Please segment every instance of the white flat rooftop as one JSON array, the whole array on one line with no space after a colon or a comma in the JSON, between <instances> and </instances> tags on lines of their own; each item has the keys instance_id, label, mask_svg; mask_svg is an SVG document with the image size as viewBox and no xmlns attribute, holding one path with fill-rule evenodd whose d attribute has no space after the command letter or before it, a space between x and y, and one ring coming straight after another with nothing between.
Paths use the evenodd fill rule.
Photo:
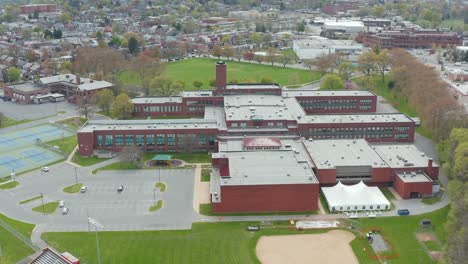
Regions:
<instances>
[{"instance_id":1,"label":"white flat rooftop","mask_svg":"<svg viewBox=\"0 0 468 264\"><path fill-rule=\"evenodd\" d=\"M216 120L194 119L167 119L163 120L102 120L88 121L78 132L108 131L115 130L167 130L184 129L217 129L217 124Z\"/></svg>"},{"instance_id":2,"label":"white flat rooftop","mask_svg":"<svg viewBox=\"0 0 468 264\"><path fill-rule=\"evenodd\" d=\"M279 85L275 84L227 84L226 87L226 89L281 89L281 87Z\"/></svg>"},{"instance_id":3,"label":"white flat rooftop","mask_svg":"<svg viewBox=\"0 0 468 264\"><path fill-rule=\"evenodd\" d=\"M376 95L369 91L359 90L351 90L337 91L333 91L319 90L321 91L309 90L290 89L288 90L283 90L282 95L285 97L298 97L303 96L318 97L322 96L326 97L335 96L374 96Z\"/></svg>"},{"instance_id":4,"label":"white flat rooftop","mask_svg":"<svg viewBox=\"0 0 468 264\"><path fill-rule=\"evenodd\" d=\"M304 116L298 120L298 123L327 123L325 124L334 123L388 123L401 122L414 123L414 121L405 115L398 113L394 114L390 113L391 114L346 114L324 115L312 115Z\"/></svg>"},{"instance_id":5,"label":"white flat rooftop","mask_svg":"<svg viewBox=\"0 0 468 264\"><path fill-rule=\"evenodd\" d=\"M182 103L182 97L141 97L139 98L133 98L130 100L134 103L139 104L152 104L171 103Z\"/></svg>"},{"instance_id":6,"label":"white flat rooftop","mask_svg":"<svg viewBox=\"0 0 468 264\"><path fill-rule=\"evenodd\" d=\"M320 169L325 169L343 166L369 166L375 168L383 168L388 167L387 163L380 157L364 139L349 140L345 139L338 139L336 140L311 140L313 141L304 140L303 143L310 155L316 167Z\"/></svg>"},{"instance_id":7,"label":"white flat rooftop","mask_svg":"<svg viewBox=\"0 0 468 264\"><path fill-rule=\"evenodd\" d=\"M307 162L304 162L297 158L295 152L291 150L284 151L261 151L251 152L247 151L222 153L218 154L222 157L227 157L229 160L230 178L221 178L220 182L221 186L252 185L266 185L289 184L318 184L318 180Z\"/></svg>"},{"instance_id":8,"label":"white flat rooftop","mask_svg":"<svg viewBox=\"0 0 468 264\"><path fill-rule=\"evenodd\" d=\"M423 172L405 172L407 173L399 172L401 173L397 173L397 175L403 182L408 183L413 183L428 182L432 182L432 180Z\"/></svg>"},{"instance_id":9,"label":"white flat rooftop","mask_svg":"<svg viewBox=\"0 0 468 264\"><path fill-rule=\"evenodd\" d=\"M400 168L427 167L430 158L423 152L418 149L415 145L409 144L375 144L371 146L379 155L390 167L395 168ZM434 161L432 166L438 166Z\"/></svg>"}]
</instances>

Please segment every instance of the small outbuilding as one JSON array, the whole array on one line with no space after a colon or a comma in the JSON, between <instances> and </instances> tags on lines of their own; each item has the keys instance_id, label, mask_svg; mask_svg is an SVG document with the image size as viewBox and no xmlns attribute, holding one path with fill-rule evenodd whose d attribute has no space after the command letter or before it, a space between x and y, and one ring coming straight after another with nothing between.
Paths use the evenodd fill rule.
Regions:
<instances>
[{"instance_id":1,"label":"small outbuilding","mask_svg":"<svg viewBox=\"0 0 468 264\"><path fill-rule=\"evenodd\" d=\"M156 166L170 166L172 163L172 157L173 156L169 155L157 154L159 155L155 155L152 159L153 160Z\"/></svg>"}]
</instances>

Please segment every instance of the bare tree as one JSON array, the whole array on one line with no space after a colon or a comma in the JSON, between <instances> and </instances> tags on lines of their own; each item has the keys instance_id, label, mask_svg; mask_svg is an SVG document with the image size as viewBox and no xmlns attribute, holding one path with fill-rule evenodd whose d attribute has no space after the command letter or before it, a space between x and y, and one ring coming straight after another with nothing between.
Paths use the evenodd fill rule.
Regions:
<instances>
[{"instance_id":1,"label":"bare tree","mask_svg":"<svg viewBox=\"0 0 468 264\"><path fill-rule=\"evenodd\" d=\"M142 147L136 146L134 145L130 146L124 146L119 154L119 159L122 161L132 164L136 163L139 168L141 168L143 159L144 152L142 148Z\"/></svg>"},{"instance_id":2,"label":"bare tree","mask_svg":"<svg viewBox=\"0 0 468 264\"><path fill-rule=\"evenodd\" d=\"M85 117L85 119L89 119L94 115L95 109L95 104L94 97L89 97L85 96L83 97L77 98L77 100L78 110L81 115Z\"/></svg>"}]
</instances>

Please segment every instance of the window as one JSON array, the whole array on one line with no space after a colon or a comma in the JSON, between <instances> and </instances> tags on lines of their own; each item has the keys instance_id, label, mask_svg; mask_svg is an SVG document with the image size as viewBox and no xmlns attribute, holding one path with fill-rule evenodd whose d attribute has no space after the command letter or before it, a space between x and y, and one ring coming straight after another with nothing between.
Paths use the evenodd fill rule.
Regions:
<instances>
[{"instance_id":1,"label":"window","mask_svg":"<svg viewBox=\"0 0 468 264\"><path fill-rule=\"evenodd\" d=\"M144 135L143 135L139 134L141 135L136 135L136 142L138 146L143 146L144 144Z\"/></svg>"},{"instance_id":2,"label":"window","mask_svg":"<svg viewBox=\"0 0 468 264\"><path fill-rule=\"evenodd\" d=\"M380 209L380 205L377 205L377 209Z\"/></svg>"},{"instance_id":3,"label":"window","mask_svg":"<svg viewBox=\"0 0 468 264\"><path fill-rule=\"evenodd\" d=\"M123 135L117 135L115 136L116 146L123 146Z\"/></svg>"},{"instance_id":4,"label":"window","mask_svg":"<svg viewBox=\"0 0 468 264\"><path fill-rule=\"evenodd\" d=\"M97 135L97 144L98 146L102 146L103 136L101 135Z\"/></svg>"},{"instance_id":5,"label":"window","mask_svg":"<svg viewBox=\"0 0 468 264\"><path fill-rule=\"evenodd\" d=\"M148 146L154 146L154 135L150 134L151 135L146 135L147 145Z\"/></svg>"},{"instance_id":6,"label":"window","mask_svg":"<svg viewBox=\"0 0 468 264\"><path fill-rule=\"evenodd\" d=\"M106 146L113 146L113 135L106 135Z\"/></svg>"},{"instance_id":7,"label":"window","mask_svg":"<svg viewBox=\"0 0 468 264\"><path fill-rule=\"evenodd\" d=\"M157 134L157 145L160 146L164 146L165 144L165 135L163 134Z\"/></svg>"},{"instance_id":8,"label":"window","mask_svg":"<svg viewBox=\"0 0 468 264\"><path fill-rule=\"evenodd\" d=\"M245 128L247 125L247 123L240 123L240 127L241 127Z\"/></svg>"},{"instance_id":9,"label":"window","mask_svg":"<svg viewBox=\"0 0 468 264\"><path fill-rule=\"evenodd\" d=\"M127 134L125 140L126 140L126 144L127 146L131 146L134 145L134 136L131 134Z\"/></svg>"},{"instance_id":10,"label":"window","mask_svg":"<svg viewBox=\"0 0 468 264\"><path fill-rule=\"evenodd\" d=\"M231 123L231 127L233 127L233 128L238 126L238 124L236 123Z\"/></svg>"},{"instance_id":11,"label":"window","mask_svg":"<svg viewBox=\"0 0 468 264\"><path fill-rule=\"evenodd\" d=\"M168 145L171 146L175 146L175 134L170 134L166 135L168 136Z\"/></svg>"},{"instance_id":12,"label":"window","mask_svg":"<svg viewBox=\"0 0 468 264\"><path fill-rule=\"evenodd\" d=\"M343 207L339 207L341 208L338 210L342 211L343 209Z\"/></svg>"},{"instance_id":13,"label":"window","mask_svg":"<svg viewBox=\"0 0 468 264\"><path fill-rule=\"evenodd\" d=\"M362 210L365 210L366 208L366 206L362 206Z\"/></svg>"},{"instance_id":14,"label":"window","mask_svg":"<svg viewBox=\"0 0 468 264\"><path fill-rule=\"evenodd\" d=\"M371 204L370 209L373 209L373 206Z\"/></svg>"},{"instance_id":15,"label":"window","mask_svg":"<svg viewBox=\"0 0 468 264\"><path fill-rule=\"evenodd\" d=\"M215 143L215 138L214 134L210 134L209 137L209 145L214 145Z\"/></svg>"},{"instance_id":16,"label":"window","mask_svg":"<svg viewBox=\"0 0 468 264\"><path fill-rule=\"evenodd\" d=\"M199 145L206 145L206 134L203 134L203 133L199 135Z\"/></svg>"}]
</instances>

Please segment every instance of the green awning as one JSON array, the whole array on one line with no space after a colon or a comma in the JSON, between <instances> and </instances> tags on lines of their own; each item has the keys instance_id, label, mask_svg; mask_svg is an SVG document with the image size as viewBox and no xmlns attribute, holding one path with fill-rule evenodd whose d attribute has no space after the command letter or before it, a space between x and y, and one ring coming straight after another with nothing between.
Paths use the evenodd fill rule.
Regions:
<instances>
[{"instance_id":1,"label":"green awning","mask_svg":"<svg viewBox=\"0 0 468 264\"><path fill-rule=\"evenodd\" d=\"M155 155L152 159L154 161L169 161L173 158L172 157L171 155L167 155L157 154L159 155Z\"/></svg>"}]
</instances>

